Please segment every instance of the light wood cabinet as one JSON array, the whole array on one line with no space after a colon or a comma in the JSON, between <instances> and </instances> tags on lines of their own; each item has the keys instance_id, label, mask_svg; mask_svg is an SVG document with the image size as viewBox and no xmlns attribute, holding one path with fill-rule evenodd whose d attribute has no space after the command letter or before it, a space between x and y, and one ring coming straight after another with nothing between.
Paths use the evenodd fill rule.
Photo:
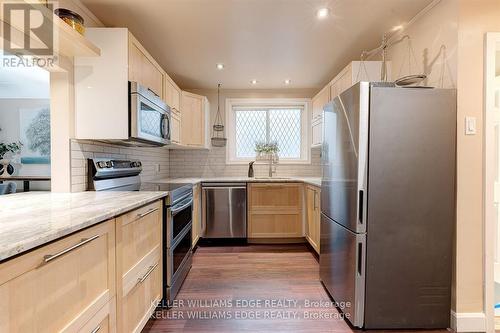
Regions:
<instances>
[{"instance_id":1,"label":"light wood cabinet","mask_svg":"<svg viewBox=\"0 0 500 333\"><path fill-rule=\"evenodd\" d=\"M0 269L0 332L74 332L81 331L95 317L102 308L109 304L115 293L115 220L109 220L44 246L1 264ZM109 332L114 332L114 325L108 325ZM103 310L111 315L111 310ZM98 323L105 319L105 315L101 320L97 319Z\"/></svg>"},{"instance_id":2,"label":"light wood cabinet","mask_svg":"<svg viewBox=\"0 0 500 333\"><path fill-rule=\"evenodd\" d=\"M181 142L181 118L179 114L175 113L171 113L171 142L176 144L180 144Z\"/></svg>"},{"instance_id":3,"label":"light wood cabinet","mask_svg":"<svg viewBox=\"0 0 500 333\"><path fill-rule=\"evenodd\" d=\"M161 68L152 57L132 34L129 33L129 39L128 50L129 62L128 67L129 81L135 81L146 87L159 97L164 99L163 92L163 71Z\"/></svg>"},{"instance_id":4,"label":"light wood cabinet","mask_svg":"<svg viewBox=\"0 0 500 333\"><path fill-rule=\"evenodd\" d=\"M322 119L323 115L323 109L324 105L328 103L330 100L330 91L328 87L325 87L317 94L313 97L312 102L312 119L313 123L314 121Z\"/></svg>"},{"instance_id":5,"label":"light wood cabinet","mask_svg":"<svg viewBox=\"0 0 500 333\"><path fill-rule=\"evenodd\" d=\"M321 212L320 207L320 189L317 187L309 185L305 185L306 199L306 208L307 206L306 215L307 226L306 233L306 238L311 245L317 253L319 253L320 239L320 216Z\"/></svg>"},{"instance_id":6,"label":"light wood cabinet","mask_svg":"<svg viewBox=\"0 0 500 333\"><path fill-rule=\"evenodd\" d=\"M206 97L183 91L182 90L181 105L181 144L192 147L204 148L208 148L208 124L210 120L209 113L209 105Z\"/></svg>"},{"instance_id":7,"label":"light wood cabinet","mask_svg":"<svg viewBox=\"0 0 500 333\"><path fill-rule=\"evenodd\" d=\"M291 183L250 183L248 187L248 238L293 238L302 236L302 185Z\"/></svg>"},{"instance_id":8,"label":"light wood cabinet","mask_svg":"<svg viewBox=\"0 0 500 333\"><path fill-rule=\"evenodd\" d=\"M321 90L318 94L313 97L312 102L312 117L311 121L312 129L311 145L314 147L321 145L322 141L323 125L323 107L329 102L330 98L330 90L328 86Z\"/></svg>"},{"instance_id":9,"label":"light wood cabinet","mask_svg":"<svg viewBox=\"0 0 500 333\"><path fill-rule=\"evenodd\" d=\"M192 228L192 243L193 247L196 245L200 237L201 231L201 188L200 184L193 185L193 205Z\"/></svg>"},{"instance_id":10,"label":"light wood cabinet","mask_svg":"<svg viewBox=\"0 0 500 333\"><path fill-rule=\"evenodd\" d=\"M117 332L140 332L161 299L162 291L162 205L161 200L153 203L121 216L116 219L116 239L117 301Z\"/></svg>"},{"instance_id":11,"label":"light wood cabinet","mask_svg":"<svg viewBox=\"0 0 500 333\"><path fill-rule=\"evenodd\" d=\"M165 102L171 107L171 112L179 114L180 112L181 90L171 78L165 72L164 79L164 94Z\"/></svg>"},{"instance_id":12,"label":"light wood cabinet","mask_svg":"<svg viewBox=\"0 0 500 333\"><path fill-rule=\"evenodd\" d=\"M116 299L114 298L100 309L77 333L86 333L93 332L98 333L107 333L116 332Z\"/></svg>"}]
</instances>

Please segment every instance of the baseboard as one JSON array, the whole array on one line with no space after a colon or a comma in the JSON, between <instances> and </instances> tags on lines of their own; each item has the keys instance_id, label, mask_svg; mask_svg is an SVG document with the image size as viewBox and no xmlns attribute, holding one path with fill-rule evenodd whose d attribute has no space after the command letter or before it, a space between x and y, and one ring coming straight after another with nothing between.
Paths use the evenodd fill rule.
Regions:
<instances>
[{"instance_id":1,"label":"baseboard","mask_svg":"<svg viewBox=\"0 0 500 333\"><path fill-rule=\"evenodd\" d=\"M451 327L454 331L458 333L463 332L486 332L486 317L484 313L456 313L453 311L451 311Z\"/></svg>"}]
</instances>

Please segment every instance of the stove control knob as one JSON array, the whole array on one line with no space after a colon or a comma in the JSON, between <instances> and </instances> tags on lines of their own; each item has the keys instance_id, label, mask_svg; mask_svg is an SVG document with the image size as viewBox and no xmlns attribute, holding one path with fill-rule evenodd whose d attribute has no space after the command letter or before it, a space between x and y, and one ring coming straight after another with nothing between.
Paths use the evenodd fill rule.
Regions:
<instances>
[{"instance_id":1,"label":"stove control knob","mask_svg":"<svg viewBox=\"0 0 500 333\"><path fill-rule=\"evenodd\" d=\"M111 161L106 161L105 164L106 164L106 168L111 168L112 166L112 165Z\"/></svg>"},{"instance_id":2,"label":"stove control knob","mask_svg":"<svg viewBox=\"0 0 500 333\"><path fill-rule=\"evenodd\" d=\"M105 167L105 163L101 161L97 162L97 167L100 168L104 168Z\"/></svg>"},{"instance_id":3,"label":"stove control knob","mask_svg":"<svg viewBox=\"0 0 500 333\"><path fill-rule=\"evenodd\" d=\"M141 167L142 165L143 164L139 161L137 162L136 163L137 167Z\"/></svg>"},{"instance_id":4,"label":"stove control knob","mask_svg":"<svg viewBox=\"0 0 500 333\"><path fill-rule=\"evenodd\" d=\"M131 162L130 165L131 168L133 168L137 167L137 163L135 162Z\"/></svg>"}]
</instances>

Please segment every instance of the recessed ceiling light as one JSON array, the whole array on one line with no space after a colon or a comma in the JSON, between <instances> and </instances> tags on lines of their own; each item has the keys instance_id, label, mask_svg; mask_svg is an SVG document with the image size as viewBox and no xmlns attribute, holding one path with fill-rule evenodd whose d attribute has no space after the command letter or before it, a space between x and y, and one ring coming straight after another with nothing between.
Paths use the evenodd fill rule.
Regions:
<instances>
[{"instance_id":1,"label":"recessed ceiling light","mask_svg":"<svg viewBox=\"0 0 500 333\"><path fill-rule=\"evenodd\" d=\"M220 63L217 63L216 66L217 69L220 70L224 69L224 64Z\"/></svg>"},{"instance_id":2,"label":"recessed ceiling light","mask_svg":"<svg viewBox=\"0 0 500 333\"><path fill-rule=\"evenodd\" d=\"M284 84L287 85L289 85L291 82L291 80L287 79L285 81L284 79Z\"/></svg>"},{"instance_id":3,"label":"recessed ceiling light","mask_svg":"<svg viewBox=\"0 0 500 333\"><path fill-rule=\"evenodd\" d=\"M251 84L254 85L255 85L259 82L255 79L253 79L252 81L251 79Z\"/></svg>"},{"instance_id":4,"label":"recessed ceiling light","mask_svg":"<svg viewBox=\"0 0 500 333\"><path fill-rule=\"evenodd\" d=\"M322 8L317 11L317 18L322 19L326 18L329 14L329 9L327 8Z\"/></svg>"},{"instance_id":5,"label":"recessed ceiling light","mask_svg":"<svg viewBox=\"0 0 500 333\"><path fill-rule=\"evenodd\" d=\"M393 31L395 32L400 30L403 29L403 25L397 25L393 27L392 30Z\"/></svg>"}]
</instances>

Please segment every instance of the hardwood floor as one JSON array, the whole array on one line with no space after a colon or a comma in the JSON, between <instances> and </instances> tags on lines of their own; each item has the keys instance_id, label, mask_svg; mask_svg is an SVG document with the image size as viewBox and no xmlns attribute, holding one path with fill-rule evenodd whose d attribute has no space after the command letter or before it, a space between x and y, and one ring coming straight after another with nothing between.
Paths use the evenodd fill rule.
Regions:
<instances>
[{"instance_id":1,"label":"hardwood floor","mask_svg":"<svg viewBox=\"0 0 500 333\"><path fill-rule=\"evenodd\" d=\"M304 332L318 333L327 332L356 332L341 317L340 313L334 308L324 306L330 299L318 279L318 261L304 244L295 245L261 245L218 247L199 247L194 255L192 268L177 298L179 303L169 310L156 310L155 319L150 319L143 332ZM447 332L446 330L425 332ZM394 333L403 331L389 331ZM324 301L323 305L317 303Z\"/></svg>"}]
</instances>

